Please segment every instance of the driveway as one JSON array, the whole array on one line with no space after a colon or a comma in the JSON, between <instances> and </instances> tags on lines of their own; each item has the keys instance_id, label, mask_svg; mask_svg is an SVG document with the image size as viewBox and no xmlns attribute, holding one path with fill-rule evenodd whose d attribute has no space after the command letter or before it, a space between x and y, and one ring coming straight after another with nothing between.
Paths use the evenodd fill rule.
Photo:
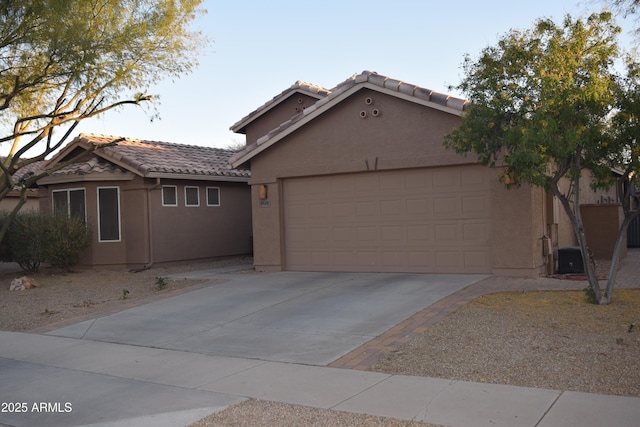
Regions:
<instances>
[{"instance_id":1,"label":"driveway","mask_svg":"<svg viewBox=\"0 0 640 427\"><path fill-rule=\"evenodd\" d=\"M368 341L443 297L486 277L482 275L392 274L386 273L315 273L293 272L244 274L223 274L212 272L198 272L197 277L225 279L222 283L108 316L86 321L53 331L49 335L213 355L324 366Z\"/></svg>"}]
</instances>

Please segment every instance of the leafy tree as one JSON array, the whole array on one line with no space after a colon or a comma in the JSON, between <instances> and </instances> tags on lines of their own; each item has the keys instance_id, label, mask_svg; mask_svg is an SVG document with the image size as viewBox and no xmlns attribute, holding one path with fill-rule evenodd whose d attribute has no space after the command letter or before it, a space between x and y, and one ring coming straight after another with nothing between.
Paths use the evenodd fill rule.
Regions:
<instances>
[{"instance_id":1,"label":"leafy tree","mask_svg":"<svg viewBox=\"0 0 640 427\"><path fill-rule=\"evenodd\" d=\"M611 117L622 105L620 96L623 92L620 77L615 71L614 61L620 57L616 39L621 29L616 26L610 13L603 12L578 21L566 16L561 26L548 19L540 19L530 29L523 31L512 30L500 39L497 45L485 48L477 61L467 56L463 62L464 77L458 88L471 100L471 107L463 118L461 126L446 137L445 144L460 153L476 153L481 164L504 168L501 180L508 187L526 184L547 188L558 198L570 220L582 253L589 283L599 303L610 303L614 283L609 283L605 292L601 291L592 263L588 259L587 244L580 209L580 182L582 169L589 168L594 172L593 187L607 188L615 183L610 166L625 167L619 138L613 139ZM564 193L560 184L565 179L572 183ZM629 74L628 87L637 83L636 76Z\"/></svg>"},{"instance_id":2,"label":"leafy tree","mask_svg":"<svg viewBox=\"0 0 640 427\"><path fill-rule=\"evenodd\" d=\"M3 0L0 4L0 130L0 142L11 146L9 155L0 162L0 201L14 188L21 188L21 201L0 230L0 240L4 235L8 226L26 200L26 192L37 180L55 171L50 169L31 174L20 172L26 167L42 160L61 146L81 121L119 107L142 104L153 100L146 92L149 86L166 77L178 77L191 71L197 63L197 53L207 40L201 34L190 29L190 25L203 11L200 7L201 0L87 0L79 1L57 0ZM58 164L56 170L78 160L74 159L69 162Z\"/></svg>"}]
</instances>

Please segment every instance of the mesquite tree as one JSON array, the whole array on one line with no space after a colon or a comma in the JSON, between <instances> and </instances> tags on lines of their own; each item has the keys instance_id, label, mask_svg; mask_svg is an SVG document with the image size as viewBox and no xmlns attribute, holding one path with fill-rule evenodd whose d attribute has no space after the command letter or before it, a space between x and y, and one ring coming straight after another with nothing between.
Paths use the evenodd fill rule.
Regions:
<instances>
[{"instance_id":1,"label":"mesquite tree","mask_svg":"<svg viewBox=\"0 0 640 427\"><path fill-rule=\"evenodd\" d=\"M540 19L527 31L512 30L500 39L497 45L485 48L476 61L467 55L463 64L464 78L457 87L471 102L471 106L463 118L461 125L445 138L445 144L460 153L475 152L482 164L505 168L501 178L507 187L525 184L547 188L558 198L570 220L581 250L589 284L599 303L610 303L613 281L602 293L594 268L588 257L587 244L580 209L580 181L584 168L593 171L592 187L608 188L616 183L610 167L633 170L637 167L622 156L621 138L615 137L616 113L626 108L622 99L630 92L623 89L623 77L615 71L614 63L620 57L617 39L620 29L614 22L611 13L604 12L575 20L567 15L560 26L548 19ZM628 88L637 84L637 76L630 72L626 77ZM564 178L571 183L565 192L560 184ZM621 124L626 121L619 116Z\"/></svg>"},{"instance_id":2,"label":"mesquite tree","mask_svg":"<svg viewBox=\"0 0 640 427\"><path fill-rule=\"evenodd\" d=\"M13 190L20 189L22 199L0 230L1 240L14 216L26 200L26 190L39 179L50 174L55 170L41 169L31 174L20 173L23 168L44 159L62 145L80 122L111 109L153 101L146 92L151 85L166 77L178 77L188 73L197 65L197 54L206 42L205 37L189 28L193 21L204 12L200 7L201 0L86 0L80 1L58 0L3 0L0 4L0 143L9 146L9 155L0 162L0 200ZM74 160L56 165L56 170L63 167Z\"/></svg>"}]
</instances>

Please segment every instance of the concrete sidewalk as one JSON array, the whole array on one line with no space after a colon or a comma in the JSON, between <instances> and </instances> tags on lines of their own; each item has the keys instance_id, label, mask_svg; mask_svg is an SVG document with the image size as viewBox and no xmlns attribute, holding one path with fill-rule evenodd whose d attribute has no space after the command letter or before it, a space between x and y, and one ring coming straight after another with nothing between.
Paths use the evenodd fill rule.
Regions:
<instances>
[{"instance_id":1,"label":"concrete sidewalk","mask_svg":"<svg viewBox=\"0 0 640 427\"><path fill-rule=\"evenodd\" d=\"M0 413L0 424L12 426L183 426L249 397L266 400L460 427L469 426L555 426L637 426L640 418L640 398L587 394L419 377L397 376L371 372L207 355L50 336L7 332L0 332L0 394L3 407Z\"/></svg>"}]
</instances>

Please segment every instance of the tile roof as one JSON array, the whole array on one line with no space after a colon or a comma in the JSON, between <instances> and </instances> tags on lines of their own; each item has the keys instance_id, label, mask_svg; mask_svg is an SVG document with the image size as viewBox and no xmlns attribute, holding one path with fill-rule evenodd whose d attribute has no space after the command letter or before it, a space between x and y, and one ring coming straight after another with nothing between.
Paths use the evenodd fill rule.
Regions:
<instances>
[{"instance_id":1,"label":"tile roof","mask_svg":"<svg viewBox=\"0 0 640 427\"><path fill-rule=\"evenodd\" d=\"M31 163L25 166L20 167L13 176L14 181L16 185L14 185L13 190L20 190L27 179L32 176L42 171L47 162L43 160L39 160ZM21 158L18 164L22 163L25 161L29 161L30 159ZM27 190L31 191L35 191L36 189L34 184ZM0 157L0 161L5 161L7 157Z\"/></svg>"},{"instance_id":2,"label":"tile roof","mask_svg":"<svg viewBox=\"0 0 640 427\"><path fill-rule=\"evenodd\" d=\"M246 116L229 128L236 133L244 133L244 129L246 125L269 110L273 107L296 93L301 93L319 99L329 95L330 91L320 86L298 80L293 85L286 89Z\"/></svg>"},{"instance_id":3,"label":"tile roof","mask_svg":"<svg viewBox=\"0 0 640 427\"><path fill-rule=\"evenodd\" d=\"M58 177L68 175L87 175L92 174L111 175L116 179L119 175L124 179L131 175L128 171L97 156L91 156L88 160L76 162L65 167L51 174L52 177Z\"/></svg>"},{"instance_id":4,"label":"tile roof","mask_svg":"<svg viewBox=\"0 0 640 427\"><path fill-rule=\"evenodd\" d=\"M238 167L260 152L267 148L278 140L289 129L295 129L303 124L303 119L309 119L314 114L325 110L346 97L359 86L366 86L372 89L392 94L397 93L397 95L410 100L459 115L463 113L469 103L467 100L390 78L375 72L365 70L359 74L355 74L328 91L327 94L301 112L295 115L288 120L233 155L230 161L231 167ZM237 124L230 128L236 131Z\"/></svg>"},{"instance_id":5,"label":"tile roof","mask_svg":"<svg viewBox=\"0 0 640 427\"><path fill-rule=\"evenodd\" d=\"M230 178L246 180L250 177L250 170L228 169L228 161L235 151L218 148L125 138L104 135L88 134L81 134L70 143L64 155L68 155L74 146L81 145L88 146L115 143L115 145L100 148L93 153L99 159L91 159L63 169L58 173L88 174L94 172L98 172L115 174L129 171L145 177L174 177L204 179L215 178Z\"/></svg>"}]
</instances>

